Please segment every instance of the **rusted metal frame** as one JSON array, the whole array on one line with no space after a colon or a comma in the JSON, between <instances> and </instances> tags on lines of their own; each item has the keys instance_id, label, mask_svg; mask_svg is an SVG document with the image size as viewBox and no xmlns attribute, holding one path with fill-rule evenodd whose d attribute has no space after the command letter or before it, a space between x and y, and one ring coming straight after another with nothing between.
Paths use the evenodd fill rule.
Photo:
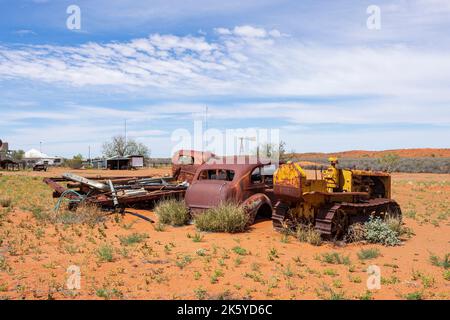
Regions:
<instances>
[{"instance_id":1,"label":"rusted metal frame","mask_svg":"<svg viewBox=\"0 0 450 320\"><path fill-rule=\"evenodd\" d=\"M68 189L62 186L52 179L50 178L46 178L42 181L48 185L54 190L54 198L55 196L57 197L61 196L64 192L68 190ZM78 197L73 194L67 194L66 197L70 199L78 199Z\"/></svg>"},{"instance_id":2,"label":"rusted metal frame","mask_svg":"<svg viewBox=\"0 0 450 320\"><path fill-rule=\"evenodd\" d=\"M127 196L122 197L118 197L119 205L136 204L145 202L162 198L163 197L168 197L178 195L183 195L185 192L185 190L179 190L175 191L164 191L152 193L145 195L133 197ZM105 198L103 199L98 198L94 199L89 200L96 204L103 206L113 206L114 204L112 198Z\"/></svg>"}]
</instances>

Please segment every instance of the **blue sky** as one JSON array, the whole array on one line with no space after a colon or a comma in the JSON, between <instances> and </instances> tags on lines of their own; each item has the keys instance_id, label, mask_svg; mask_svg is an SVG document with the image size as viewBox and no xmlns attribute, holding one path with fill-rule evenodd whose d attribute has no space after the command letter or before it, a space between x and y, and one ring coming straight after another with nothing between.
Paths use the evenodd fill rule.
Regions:
<instances>
[{"instance_id":1,"label":"blue sky","mask_svg":"<svg viewBox=\"0 0 450 320\"><path fill-rule=\"evenodd\" d=\"M271 128L280 130L281 139L287 142L287 148L298 152L427 147L450 147L450 2L446 0L373 1L299 1L277 0L217 1L213 0L157 1L85 1L19 0L0 2L0 138L9 142L12 148L23 149L38 148L41 141L44 152L53 155L71 156L78 153L86 155L89 145L94 155L100 155L102 142L123 132L125 118L128 124L128 135L148 145L154 156L168 156L176 143L170 138L175 129L193 130L193 121L204 119L205 106L208 106L208 127L220 130L243 128ZM81 31L66 28L67 6L77 4L81 10ZM378 5L381 10L381 30L369 30L366 25L368 5Z\"/></svg>"}]
</instances>

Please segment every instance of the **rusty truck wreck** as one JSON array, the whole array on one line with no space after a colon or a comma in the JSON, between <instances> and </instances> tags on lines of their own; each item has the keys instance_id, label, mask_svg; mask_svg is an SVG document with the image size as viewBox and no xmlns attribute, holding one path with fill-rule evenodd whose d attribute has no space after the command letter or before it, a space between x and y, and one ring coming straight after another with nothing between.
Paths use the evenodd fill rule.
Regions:
<instances>
[{"instance_id":1,"label":"rusty truck wreck","mask_svg":"<svg viewBox=\"0 0 450 320\"><path fill-rule=\"evenodd\" d=\"M223 158L219 161L211 161L202 165L198 168L189 188L186 192L185 199L186 205L188 206L192 216L199 214L208 209L217 206L221 203L228 202L236 203L243 206L248 217L248 223L253 224L257 216L269 218L272 216L272 212L274 200L272 189L273 184L272 179L275 167L269 164L260 162L250 157L232 157L228 158Z\"/></svg>"}]
</instances>

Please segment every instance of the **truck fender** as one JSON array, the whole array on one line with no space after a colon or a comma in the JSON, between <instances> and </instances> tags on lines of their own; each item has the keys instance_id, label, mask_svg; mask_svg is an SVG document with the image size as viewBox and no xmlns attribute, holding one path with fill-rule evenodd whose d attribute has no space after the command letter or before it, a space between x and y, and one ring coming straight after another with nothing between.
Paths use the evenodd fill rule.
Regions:
<instances>
[{"instance_id":1,"label":"truck fender","mask_svg":"<svg viewBox=\"0 0 450 320\"><path fill-rule=\"evenodd\" d=\"M272 205L270 199L264 194L260 193L251 196L242 203L242 206L244 209L249 218L248 222L248 226L254 223L256 216L259 210L263 205L267 205L269 206L271 211L273 210Z\"/></svg>"}]
</instances>

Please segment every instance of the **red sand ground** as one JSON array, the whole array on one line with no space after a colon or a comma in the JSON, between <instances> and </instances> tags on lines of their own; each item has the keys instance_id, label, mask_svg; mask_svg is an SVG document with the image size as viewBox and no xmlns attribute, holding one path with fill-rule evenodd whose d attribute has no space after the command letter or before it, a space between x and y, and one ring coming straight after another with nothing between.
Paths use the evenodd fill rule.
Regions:
<instances>
[{"instance_id":1,"label":"red sand ground","mask_svg":"<svg viewBox=\"0 0 450 320\"><path fill-rule=\"evenodd\" d=\"M430 264L430 253L443 258L450 250L450 176L434 174L393 174L393 195L406 213L405 224L416 234L399 247L385 247L380 245L354 244L338 247L330 243L317 247L299 242L291 237L287 243L281 241L282 236L273 230L270 220L256 223L248 232L241 234L221 234L203 233L201 242L194 242L195 226L168 227L163 231L156 231L150 223L129 215L116 221L112 218L92 228L81 225L59 225L38 223L30 213L15 208L0 225L0 255L4 256L7 266L0 269L0 297L12 299L85 299L119 298L128 299L190 299L219 297L261 299L326 299L342 297L357 300L366 294L367 266L374 264L381 268L383 288L370 292L373 299L404 299L407 294L418 293L425 299L450 299L450 281L444 279L444 268ZM67 269L71 264L81 267L81 290L70 291L66 287ZM336 252L350 258L352 265L334 265L319 261L316 257L329 252ZM134 233L145 233L149 237L136 245L123 246L118 237ZM112 262L101 262L96 254L101 244L110 244L114 250ZM356 256L359 250L378 247L382 255L374 259L362 261ZM167 168L132 172L121 172L125 175L159 175L167 173ZM61 174L60 170L46 173L27 173L34 176L49 176ZM239 255L232 249L238 246L246 250L246 255ZM156 220L155 214L150 211L137 211ZM90 176L100 174L92 171L87 175L84 170L83 175ZM105 172L116 176L118 172Z\"/></svg>"}]
</instances>

